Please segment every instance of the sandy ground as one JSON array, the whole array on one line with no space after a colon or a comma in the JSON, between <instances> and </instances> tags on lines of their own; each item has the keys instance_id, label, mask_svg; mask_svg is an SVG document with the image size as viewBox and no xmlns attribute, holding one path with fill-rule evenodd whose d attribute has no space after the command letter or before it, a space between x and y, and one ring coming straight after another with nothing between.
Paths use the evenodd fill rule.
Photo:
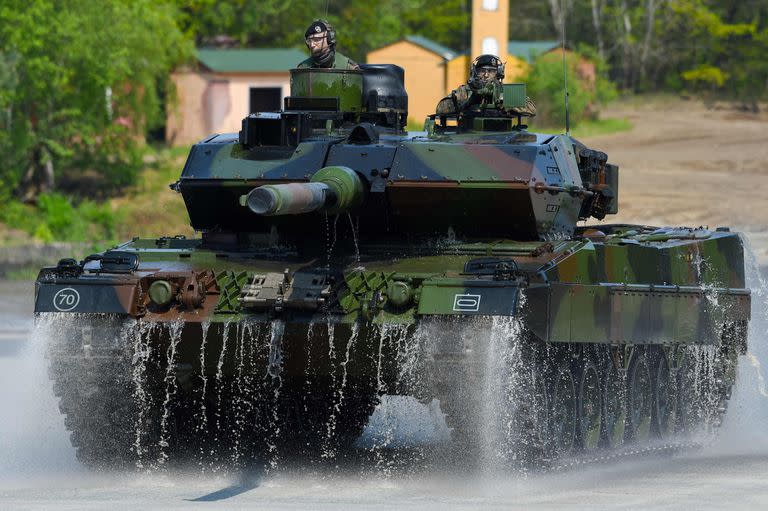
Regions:
<instances>
[{"instance_id":1,"label":"sandy ground","mask_svg":"<svg viewBox=\"0 0 768 511\"><path fill-rule=\"evenodd\" d=\"M608 154L610 161L620 166L619 215L606 218L607 222L643 223L652 225L727 226L747 234L761 266L768 265L768 113L754 114L741 112L727 106L711 109L696 101L654 99L645 104L638 102L616 106L604 112L603 117L628 118L634 125L632 131L584 139L585 143Z\"/></svg>"}]
</instances>

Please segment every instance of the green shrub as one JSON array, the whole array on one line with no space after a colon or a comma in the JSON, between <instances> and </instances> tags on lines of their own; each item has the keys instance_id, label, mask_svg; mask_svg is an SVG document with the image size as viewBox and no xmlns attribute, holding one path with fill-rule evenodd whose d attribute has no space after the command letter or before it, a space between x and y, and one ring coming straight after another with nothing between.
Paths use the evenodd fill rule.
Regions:
<instances>
[{"instance_id":1,"label":"green shrub","mask_svg":"<svg viewBox=\"0 0 768 511\"><path fill-rule=\"evenodd\" d=\"M39 212L32 206L27 205L12 199L4 198L4 204L0 211L0 221L13 228L21 230L29 233L33 233L39 223Z\"/></svg>"},{"instance_id":2,"label":"green shrub","mask_svg":"<svg viewBox=\"0 0 768 511\"><path fill-rule=\"evenodd\" d=\"M529 95L537 105L537 115L533 120L538 126L565 126L565 94L562 56L558 53L549 53L538 57L534 62L526 79ZM606 78L599 61L594 58L588 59L597 66L594 81L579 73L578 65L585 57L578 53L568 53L567 58L570 123L572 127L584 120L593 120L598 118L600 106L615 98L617 94L615 86Z\"/></svg>"},{"instance_id":3,"label":"green shrub","mask_svg":"<svg viewBox=\"0 0 768 511\"><path fill-rule=\"evenodd\" d=\"M36 207L12 200L7 202L0 212L0 221L10 227L24 231L43 242L64 241L77 242L111 240L116 237L116 215L112 213L108 203L100 204L86 199L75 206L70 198L60 194L53 193L39 195Z\"/></svg>"},{"instance_id":4,"label":"green shrub","mask_svg":"<svg viewBox=\"0 0 768 511\"><path fill-rule=\"evenodd\" d=\"M76 225L77 221L74 208L65 196L54 193L49 194L41 194L38 198L37 204L39 209L43 216L43 220L55 237L59 239L65 239L70 238Z\"/></svg>"},{"instance_id":5,"label":"green shrub","mask_svg":"<svg viewBox=\"0 0 768 511\"><path fill-rule=\"evenodd\" d=\"M90 239L110 240L116 238L116 228L117 220L116 216L110 209L107 203L100 204L90 201L85 201L79 205L78 210L83 220L95 230L89 238Z\"/></svg>"},{"instance_id":6,"label":"green shrub","mask_svg":"<svg viewBox=\"0 0 768 511\"><path fill-rule=\"evenodd\" d=\"M54 236L48 225L44 223L38 224L33 233L33 236L38 240L46 243L50 243L56 241Z\"/></svg>"}]
</instances>

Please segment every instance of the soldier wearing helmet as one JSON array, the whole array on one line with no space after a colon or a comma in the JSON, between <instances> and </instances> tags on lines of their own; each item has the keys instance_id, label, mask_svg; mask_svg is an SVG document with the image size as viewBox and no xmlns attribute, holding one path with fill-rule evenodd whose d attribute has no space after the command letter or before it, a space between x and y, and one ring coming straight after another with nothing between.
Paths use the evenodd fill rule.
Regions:
<instances>
[{"instance_id":1,"label":"soldier wearing helmet","mask_svg":"<svg viewBox=\"0 0 768 511\"><path fill-rule=\"evenodd\" d=\"M331 24L327 20L319 19L312 22L305 32L305 41L310 53L310 57L297 65L297 68L322 68L345 69L359 69L359 65L355 62L335 50L336 44L336 33Z\"/></svg>"},{"instance_id":2,"label":"soldier wearing helmet","mask_svg":"<svg viewBox=\"0 0 768 511\"><path fill-rule=\"evenodd\" d=\"M504 63L495 55L485 54L476 58L471 65L468 83L460 86L439 102L435 111L439 115L456 114L477 108L484 103L488 103L495 97L500 97L499 93L504 76ZM510 113L531 117L535 116L536 110L535 104L530 98L526 98L526 107L513 109Z\"/></svg>"}]
</instances>

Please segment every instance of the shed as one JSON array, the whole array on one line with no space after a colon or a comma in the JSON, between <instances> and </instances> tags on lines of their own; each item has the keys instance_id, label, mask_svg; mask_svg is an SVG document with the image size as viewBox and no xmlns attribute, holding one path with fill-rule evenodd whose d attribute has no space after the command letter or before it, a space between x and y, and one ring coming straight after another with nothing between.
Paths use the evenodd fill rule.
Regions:
<instances>
[{"instance_id":1,"label":"shed","mask_svg":"<svg viewBox=\"0 0 768 511\"><path fill-rule=\"evenodd\" d=\"M285 48L261 48L257 49L198 49L194 64L171 73L171 78L175 86L175 101L169 104L166 123L166 141L176 145L193 143L212 133L235 132L240 129L242 118L255 111L275 111L281 109L285 97L289 94L290 82L289 70L307 57L301 50Z\"/></svg>"},{"instance_id":2,"label":"shed","mask_svg":"<svg viewBox=\"0 0 768 511\"><path fill-rule=\"evenodd\" d=\"M409 120L419 123L424 120L427 115L434 112L434 107L445 93L448 76L448 68L447 63L457 56L456 52L424 37L416 35L411 35L393 43L370 52L367 56L367 63L394 63L405 69L405 87L408 93L409 109Z\"/></svg>"}]
</instances>

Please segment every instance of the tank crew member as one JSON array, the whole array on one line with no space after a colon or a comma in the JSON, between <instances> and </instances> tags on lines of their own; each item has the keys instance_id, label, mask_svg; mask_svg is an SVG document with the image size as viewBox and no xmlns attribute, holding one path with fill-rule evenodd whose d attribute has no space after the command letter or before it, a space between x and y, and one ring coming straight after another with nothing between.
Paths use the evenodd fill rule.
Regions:
<instances>
[{"instance_id":1,"label":"tank crew member","mask_svg":"<svg viewBox=\"0 0 768 511\"><path fill-rule=\"evenodd\" d=\"M472 63L468 83L460 86L439 102L436 108L436 114L441 115L454 114L472 109L479 106L485 100L491 100L495 97L500 97L500 92L504 76L504 63L495 55L485 54L476 58ZM530 98L526 98L526 105L522 108L510 109L510 113L531 117L536 115L536 106Z\"/></svg>"},{"instance_id":2,"label":"tank crew member","mask_svg":"<svg viewBox=\"0 0 768 511\"><path fill-rule=\"evenodd\" d=\"M312 22L305 32L305 41L310 53L310 57L297 65L297 68L319 68L350 69L354 70L359 69L359 65L354 61L343 55L335 50L336 44L336 33L331 24L327 20L319 19Z\"/></svg>"}]
</instances>

